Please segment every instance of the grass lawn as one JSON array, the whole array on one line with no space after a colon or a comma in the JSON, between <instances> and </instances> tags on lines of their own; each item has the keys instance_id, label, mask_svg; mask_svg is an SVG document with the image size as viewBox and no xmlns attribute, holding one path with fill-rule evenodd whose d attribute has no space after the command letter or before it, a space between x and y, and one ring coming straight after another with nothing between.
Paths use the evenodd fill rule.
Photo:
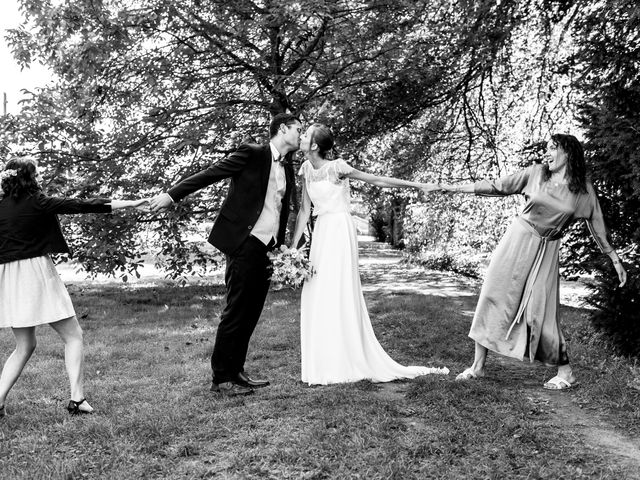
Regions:
<instances>
[{"instance_id":1,"label":"grass lawn","mask_svg":"<svg viewBox=\"0 0 640 480\"><path fill-rule=\"evenodd\" d=\"M75 418L67 415L68 385L64 369L62 344L50 327L38 327L39 347L7 400L8 416L0 422L0 479L59 479L216 478L319 479L323 478L402 479L445 478L476 479L582 478L633 479L633 469L587 443L577 429L558 425L564 412L537 394L543 381L554 374L553 369L490 358L491 375L483 381L455 383L455 375L469 364L473 346L466 336L476 296L461 291L461 297L369 289L366 295L377 336L390 355L403 364L450 367L452 375L421 377L411 381L374 384L368 382L312 388L299 382L299 292L281 291L271 292L250 349L246 370L270 378L272 385L247 398L225 399L210 392L209 358L223 301L223 286L205 284L177 287L161 281L153 286L78 284L68 286L86 334L86 393L97 414ZM640 392L634 387L639 368L625 359L614 358L593 338L581 309L563 308L572 355L582 387L570 392L554 392L588 416L602 418L631 438L640 432ZM3 362L13 348L13 337L8 329L0 333L0 350Z\"/></svg>"}]
</instances>

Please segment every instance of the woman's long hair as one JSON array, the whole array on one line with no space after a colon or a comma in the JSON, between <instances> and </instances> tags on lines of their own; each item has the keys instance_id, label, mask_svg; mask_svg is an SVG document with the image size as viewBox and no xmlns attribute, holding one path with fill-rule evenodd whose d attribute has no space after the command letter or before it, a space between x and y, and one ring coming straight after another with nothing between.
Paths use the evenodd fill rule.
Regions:
<instances>
[{"instance_id":1,"label":"woman's long hair","mask_svg":"<svg viewBox=\"0 0 640 480\"><path fill-rule=\"evenodd\" d=\"M14 157L5 164L4 170L0 172L0 176L2 179L0 183L0 188L3 192L3 196L17 199L23 196L42 190L37 179L37 165L36 161L30 158L24 158ZM14 175L11 171L15 171Z\"/></svg>"},{"instance_id":2,"label":"woman's long hair","mask_svg":"<svg viewBox=\"0 0 640 480\"><path fill-rule=\"evenodd\" d=\"M575 194L582 193L587 193L586 180L586 166L584 158L584 151L582 146L575 136L566 134L553 134L550 139L555 145L563 150L567 155L567 162L566 177L568 181L568 187L571 192ZM543 179L546 181L550 179L551 173L547 165L545 165Z\"/></svg>"}]
</instances>

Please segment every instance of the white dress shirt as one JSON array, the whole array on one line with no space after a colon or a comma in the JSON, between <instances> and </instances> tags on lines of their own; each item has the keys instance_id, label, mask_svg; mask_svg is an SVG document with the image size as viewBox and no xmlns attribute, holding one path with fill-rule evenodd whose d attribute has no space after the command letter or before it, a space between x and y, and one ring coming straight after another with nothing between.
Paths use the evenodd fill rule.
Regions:
<instances>
[{"instance_id":1,"label":"white dress shirt","mask_svg":"<svg viewBox=\"0 0 640 480\"><path fill-rule=\"evenodd\" d=\"M277 241L282 202L286 187L286 179L284 167L277 159L284 157L271 142L270 147L272 155L272 160L269 176L269 180L263 208L259 217L252 230L251 234L267 246L272 240Z\"/></svg>"}]
</instances>

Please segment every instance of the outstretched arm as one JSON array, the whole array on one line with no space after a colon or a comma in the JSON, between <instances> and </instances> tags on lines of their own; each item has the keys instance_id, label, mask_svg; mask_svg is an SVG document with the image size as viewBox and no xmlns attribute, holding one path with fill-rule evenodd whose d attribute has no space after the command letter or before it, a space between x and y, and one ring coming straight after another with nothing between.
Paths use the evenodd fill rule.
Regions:
<instances>
[{"instance_id":1,"label":"outstretched arm","mask_svg":"<svg viewBox=\"0 0 640 480\"><path fill-rule=\"evenodd\" d=\"M455 193L475 193L475 183L468 183L466 184L454 185L440 184L443 191Z\"/></svg>"},{"instance_id":2,"label":"outstretched arm","mask_svg":"<svg viewBox=\"0 0 640 480\"><path fill-rule=\"evenodd\" d=\"M344 175L354 180L358 180L384 188L413 188L424 189L426 185L422 183L418 182L404 180L391 177L378 176L354 169L349 173Z\"/></svg>"},{"instance_id":3,"label":"outstretched arm","mask_svg":"<svg viewBox=\"0 0 640 480\"><path fill-rule=\"evenodd\" d=\"M149 204L152 211L155 212L166 209L173 203L181 200L189 194L214 183L233 176L242 171L250 160L256 153L256 147L245 144L241 144L236 151L205 169L182 180L177 184L166 192L157 195L151 199Z\"/></svg>"},{"instance_id":4,"label":"outstretched arm","mask_svg":"<svg viewBox=\"0 0 640 480\"><path fill-rule=\"evenodd\" d=\"M482 196L505 196L515 194L522 193L528 182L530 177L538 167L530 167L523 170L495 179L485 179L475 182L456 185L442 185L442 189L449 192L456 193L476 194Z\"/></svg>"},{"instance_id":5,"label":"outstretched arm","mask_svg":"<svg viewBox=\"0 0 640 480\"><path fill-rule=\"evenodd\" d=\"M111 200L110 204L112 209L113 210L127 208L138 208L150 201L147 199L139 199L137 200Z\"/></svg>"},{"instance_id":6,"label":"outstretched arm","mask_svg":"<svg viewBox=\"0 0 640 480\"><path fill-rule=\"evenodd\" d=\"M301 238L305 228L309 219L311 207L311 201L306 188L306 186L303 182L302 200L302 204L299 210L297 215L293 238L291 246L292 248L296 248Z\"/></svg>"}]
</instances>

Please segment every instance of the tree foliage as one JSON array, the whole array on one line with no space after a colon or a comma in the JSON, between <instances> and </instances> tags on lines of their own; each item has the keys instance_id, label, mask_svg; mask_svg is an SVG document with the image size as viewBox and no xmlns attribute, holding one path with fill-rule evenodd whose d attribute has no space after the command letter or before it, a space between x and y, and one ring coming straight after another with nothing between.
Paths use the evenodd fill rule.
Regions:
<instances>
[{"instance_id":1,"label":"tree foliage","mask_svg":"<svg viewBox=\"0 0 640 480\"><path fill-rule=\"evenodd\" d=\"M556 132L575 131L577 124L570 81L561 66L571 52L567 47L567 32L575 10L560 2L534 2L520 7L518 22L511 31L509 39L496 53L494 60L481 74L466 84L462 92L438 108L430 109L408 127L384 136L376 145L387 144L381 169L387 173L446 183L467 182L486 177L496 177L507 174L542 160L549 135ZM433 194L407 210L405 243L412 251L433 249L449 252L460 252L466 255L491 252L513 216L518 210L519 199L480 199L456 196L441 198ZM370 147L367 152L371 160L367 167L375 169L376 160ZM389 156L405 158L405 162L391 161ZM388 215L388 208L384 207L380 215Z\"/></svg>"},{"instance_id":2,"label":"tree foliage","mask_svg":"<svg viewBox=\"0 0 640 480\"><path fill-rule=\"evenodd\" d=\"M573 133L586 140L587 156L615 246L621 250L632 279L626 290L615 289L612 271L582 226L574 226L563 254L569 272L596 270L597 283L591 300L604 312L594 320L601 325L618 318L611 334L627 341L622 351L637 353L638 291L640 219L639 102L639 7L631 0L236 0L183 0L20 0L26 21L7 36L17 60L25 67L38 60L55 74L52 83L31 93L19 114L0 119L0 155L35 154L44 168L48 192L74 196L151 196L229 153L242 141L264 141L270 116L284 110L298 113L307 121L329 122L338 138L340 156L370 172L427 181L454 182L507 174L541 158L545 139L554 132ZM144 253L157 253L166 270L174 276L194 272L216 262L201 240L227 189L223 182L196 193L163 215L85 216L64 220L79 261L91 272L132 275ZM511 200L421 196L403 190L390 193L357 183L354 189L370 206L374 219L382 219L394 242L414 250L433 249L468 252L490 252L518 203Z\"/></svg>"},{"instance_id":3,"label":"tree foliage","mask_svg":"<svg viewBox=\"0 0 640 480\"><path fill-rule=\"evenodd\" d=\"M331 123L357 165L360 152L371 138L407 125L433 108L459 98L473 82L487 74L521 18L520 2L397 0L200 1L138 0L21 0L27 21L8 36L16 58L25 66L36 60L49 66L57 80L34 93L19 115L5 119L3 144L15 151L36 154L60 192L68 194L153 195L232 150L240 141L264 139L270 115L286 109ZM194 195L177 211L160 219L138 218L116 232L121 241L82 256L83 263L92 270L126 268L127 259L140 257L141 247L130 241L145 222L156 228L160 249L174 259L169 264L173 272L189 271L187 235L198 225L209 220L221 202L224 184ZM104 221L89 217L80 223L100 231L108 228ZM83 236L74 236L75 246L82 247ZM207 260L202 254L192 267ZM107 233L98 240L114 241ZM119 260L104 262L108 254Z\"/></svg>"},{"instance_id":4,"label":"tree foliage","mask_svg":"<svg viewBox=\"0 0 640 480\"><path fill-rule=\"evenodd\" d=\"M640 8L636 2L629 0L608 0L598 4L575 23L579 47L572 60L577 69L575 88L583 95L580 104L580 118L585 130L587 156L614 245L620 253L629 275L628 285L621 289L609 261L592 247L573 239L582 258L574 258L574 262L597 272L589 301L599 308L593 319L595 325L613 338L620 352L640 356L640 188Z\"/></svg>"}]
</instances>

